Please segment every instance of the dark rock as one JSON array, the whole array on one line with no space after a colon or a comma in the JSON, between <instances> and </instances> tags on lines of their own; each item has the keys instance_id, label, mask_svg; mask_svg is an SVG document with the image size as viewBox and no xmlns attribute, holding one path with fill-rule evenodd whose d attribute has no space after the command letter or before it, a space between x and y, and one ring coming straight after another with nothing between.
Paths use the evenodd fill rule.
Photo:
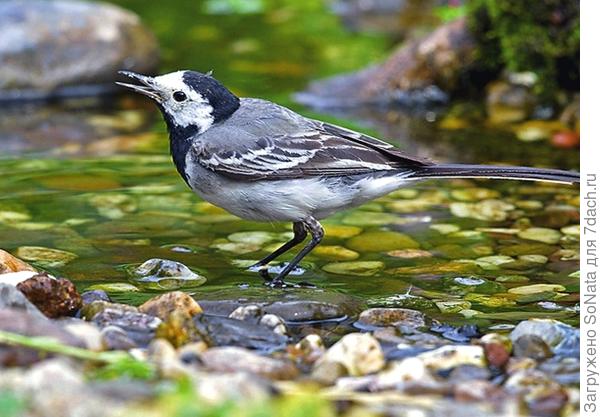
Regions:
<instances>
[{"instance_id":1,"label":"dark rock","mask_svg":"<svg viewBox=\"0 0 600 417\"><path fill-rule=\"evenodd\" d=\"M541 338L552 351L557 356L579 357L580 334L579 330L569 325L556 320L548 319L530 319L519 323L509 335L514 344L519 338L525 335L532 335Z\"/></svg>"},{"instance_id":2,"label":"dark rock","mask_svg":"<svg viewBox=\"0 0 600 417\"><path fill-rule=\"evenodd\" d=\"M111 302L110 298L106 292L102 290L93 290L89 291L86 291L81 294L82 304L83 305L91 304L92 302L97 301Z\"/></svg>"},{"instance_id":3,"label":"dark rock","mask_svg":"<svg viewBox=\"0 0 600 417\"><path fill-rule=\"evenodd\" d=\"M396 326L405 326L414 328L425 327L425 315L419 311L401 308L372 308L360 313L357 323L354 325L363 326L373 326L377 327Z\"/></svg>"},{"instance_id":4,"label":"dark rock","mask_svg":"<svg viewBox=\"0 0 600 417\"><path fill-rule=\"evenodd\" d=\"M166 320L171 313L178 311L191 317L202 312L202 308L198 304L190 295L180 291L171 292L159 295L147 301L138 308L140 312L160 318L162 320Z\"/></svg>"},{"instance_id":5,"label":"dark rock","mask_svg":"<svg viewBox=\"0 0 600 417\"><path fill-rule=\"evenodd\" d=\"M106 308L94 316L92 321L97 324L100 328L104 328L108 326L115 326L121 328L136 345L145 346L154 338L156 330L162 321L159 318L142 313L111 308Z\"/></svg>"},{"instance_id":6,"label":"dark rock","mask_svg":"<svg viewBox=\"0 0 600 417\"><path fill-rule=\"evenodd\" d=\"M29 315L36 318L44 319L46 318L40 310L27 299L23 293L18 290L15 286L7 284L0 283L0 310L9 309L15 309L24 311Z\"/></svg>"},{"instance_id":7,"label":"dark rock","mask_svg":"<svg viewBox=\"0 0 600 417\"><path fill-rule=\"evenodd\" d=\"M467 342L471 339L479 336L480 334L476 326L474 325L468 325L468 324L456 327L451 325L439 323L434 323L431 327L431 331L442 334L441 335L445 338L455 342Z\"/></svg>"},{"instance_id":8,"label":"dark rock","mask_svg":"<svg viewBox=\"0 0 600 417\"><path fill-rule=\"evenodd\" d=\"M35 336L52 338L64 344L79 347L85 347L84 342L75 337L56 323L48 319L40 313L36 314L30 314L27 310L16 308L4 307L0 309L0 330L26 336ZM45 358L49 354L31 349L18 346L11 346L0 344L0 366L24 366Z\"/></svg>"},{"instance_id":9,"label":"dark rock","mask_svg":"<svg viewBox=\"0 0 600 417\"><path fill-rule=\"evenodd\" d=\"M127 69L143 73L152 72L158 64L158 49L156 39L141 23L136 15L113 5L89 2L53 0L49 1L5 1L0 4L0 25L3 29L3 40L0 44L0 100L36 99L57 96L98 94L108 88L114 89L113 81L117 70Z\"/></svg>"},{"instance_id":10,"label":"dark rock","mask_svg":"<svg viewBox=\"0 0 600 417\"><path fill-rule=\"evenodd\" d=\"M128 350L137 347L137 344L129 336L126 331L119 327L110 325L102 329L101 333L102 343L105 349L110 350Z\"/></svg>"},{"instance_id":11,"label":"dark rock","mask_svg":"<svg viewBox=\"0 0 600 417\"><path fill-rule=\"evenodd\" d=\"M126 304L116 303L100 300L95 300L90 303L82 306L80 313L82 317L87 320L90 321L98 314L107 309L122 311L133 312L138 312L138 308Z\"/></svg>"},{"instance_id":12,"label":"dark rock","mask_svg":"<svg viewBox=\"0 0 600 417\"><path fill-rule=\"evenodd\" d=\"M271 379L283 380L295 378L298 374L298 370L292 363L282 360L265 357L251 351L237 347L212 347L199 355L205 367L212 371L221 372L234 372L243 371L255 374Z\"/></svg>"},{"instance_id":13,"label":"dark rock","mask_svg":"<svg viewBox=\"0 0 600 417\"><path fill-rule=\"evenodd\" d=\"M468 30L464 19L459 19L444 25L425 37L402 45L383 64L365 69L358 72L315 82L310 85L308 91L299 94L295 97L300 103L316 107L348 107L371 103L383 104L400 103L408 105L433 103L446 101L448 95L444 92L451 92L459 86L460 79L471 66L475 58L475 44Z\"/></svg>"},{"instance_id":14,"label":"dark rock","mask_svg":"<svg viewBox=\"0 0 600 417\"><path fill-rule=\"evenodd\" d=\"M233 311L242 306L253 305L259 307L263 313L278 315L288 323L299 322L340 321L357 314L365 308L361 300L339 293L326 291L300 290L287 294L283 298L278 294L267 294L263 291L246 290L242 295L237 291L216 291L210 294L211 299L201 299L197 301L207 315L229 316Z\"/></svg>"},{"instance_id":15,"label":"dark rock","mask_svg":"<svg viewBox=\"0 0 600 417\"><path fill-rule=\"evenodd\" d=\"M550 348L543 339L535 335L530 334L521 336L513 343L513 353L515 357L526 357L538 360L542 360L551 357L553 354Z\"/></svg>"},{"instance_id":16,"label":"dark rock","mask_svg":"<svg viewBox=\"0 0 600 417\"><path fill-rule=\"evenodd\" d=\"M203 314L195 317L194 322L199 333L205 342L212 346L238 346L253 349L268 351L280 349L285 347L288 337L275 333L264 326L244 321L221 317Z\"/></svg>"},{"instance_id":17,"label":"dark rock","mask_svg":"<svg viewBox=\"0 0 600 417\"><path fill-rule=\"evenodd\" d=\"M491 377L491 373L488 368L470 365L460 365L460 366L453 368L448 377L450 382L460 382L476 380L487 380Z\"/></svg>"},{"instance_id":18,"label":"dark rock","mask_svg":"<svg viewBox=\"0 0 600 417\"><path fill-rule=\"evenodd\" d=\"M46 274L42 273L37 275L22 282L17 285L17 289L19 290L48 317L55 318L74 315L78 311L82 304L82 300L73 283L67 279L63 278L53 279Z\"/></svg>"}]
</instances>

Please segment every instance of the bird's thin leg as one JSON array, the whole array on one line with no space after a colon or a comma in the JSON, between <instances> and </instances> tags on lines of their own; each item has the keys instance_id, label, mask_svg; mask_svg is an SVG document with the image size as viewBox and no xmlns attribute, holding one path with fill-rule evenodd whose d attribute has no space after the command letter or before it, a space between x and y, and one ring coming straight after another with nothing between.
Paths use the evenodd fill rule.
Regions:
<instances>
[{"instance_id":1,"label":"bird's thin leg","mask_svg":"<svg viewBox=\"0 0 600 417\"><path fill-rule=\"evenodd\" d=\"M320 243L324 235L324 229L318 221L312 217L309 217L303 221L304 226L308 229L312 237L310 241L293 259L283 270L281 273L267 284L272 287L283 287L287 286L283 280L298 264L302 259Z\"/></svg>"},{"instance_id":2,"label":"bird's thin leg","mask_svg":"<svg viewBox=\"0 0 600 417\"><path fill-rule=\"evenodd\" d=\"M294 235L292 239L284 244L276 250L249 268L252 270L258 269L258 271L266 280L271 280L268 274L268 269L264 267L270 262L276 258L283 254L303 241L307 236L307 232L306 228L302 222L293 222L293 229Z\"/></svg>"}]
</instances>

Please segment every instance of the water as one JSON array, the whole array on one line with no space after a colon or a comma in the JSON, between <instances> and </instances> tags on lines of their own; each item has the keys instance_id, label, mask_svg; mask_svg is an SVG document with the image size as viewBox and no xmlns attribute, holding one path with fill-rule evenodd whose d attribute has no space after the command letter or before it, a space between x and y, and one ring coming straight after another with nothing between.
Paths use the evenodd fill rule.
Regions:
<instances>
[{"instance_id":1,"label":"water","mask_svg":"<svg viewBox=\"0 0 600 417\"><path fill-rule=\"evenodd\" d=\"M143 286L128 275L128 269L153 257L180 261L208 279L204 285L187 289L204 298L221 289L231 295L258 294L274 296L246 266L289 238L291 225L251 223L236 218L194 196L178 176L170 160L164 128L155 108L144 100L125 96L93 100L76 100L58 105L5 109L0 120L0 247L14 253L24 246L40 246L72 252L78 256L66 264L46 267L50 272L73 279L81 290L100 283L134 283L141 291L114 293L116 300L137 303L160 290ZM372 305L411 306L448 321L464 321L476 311L480 313L471 321L488 326L512 322L537 315L575 322L578 297L578 239L570 226L578 224L578 191L576 187L503 181L430 181L413 185L355 210L340 213L323 222L328 230L322 249L303 261L304 275L289 280L311 281L321 293L346 293ZM157 33L163 47L164 72L184 68L214 71L215 76L241 95L262 97L290 106L303 113L388 138L409 151L445 160L486 163L491 162L577 168L578 151L557 151L545 143L523 144L505 130L472 124L456 131L440 128L444 111L414 113L361 109L333 115L318 114L292 104L289 96L315 78L354 69L384 57L392 42L381 35L349 34L318 1L286 2L276 8L259 1L218 10L217 2L171 2L171 7L135 0L116 2L137 11ZM559 234L544 238L546 243L519 237L514 233L532 226L555 230ZM513 290L531 284L549 284L541 290Z\"/></svg>"}]
</instances>

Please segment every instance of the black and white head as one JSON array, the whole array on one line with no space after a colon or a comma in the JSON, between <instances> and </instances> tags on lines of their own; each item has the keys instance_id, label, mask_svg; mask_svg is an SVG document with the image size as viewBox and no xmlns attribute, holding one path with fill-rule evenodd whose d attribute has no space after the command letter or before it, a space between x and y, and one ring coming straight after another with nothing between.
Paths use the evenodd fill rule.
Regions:
<instances>
[{"instance_id":1,"label":"black and white head","mask_svg":"<svg viewBox=\"0 0 600 417\"><path fill-rule=\"evenodd\" d=\"M119 71L124 75L135 80L138 84L116 82L120 85L152 98L160 108L171 133L185 131L192 133L202 133L208 129L214 124L219 123L231 116L239 107L239 99L218 81L209 74L204 74L194 71L184 70L153 77L142 75L127 71Z\"/></svg>"}]
</instances>

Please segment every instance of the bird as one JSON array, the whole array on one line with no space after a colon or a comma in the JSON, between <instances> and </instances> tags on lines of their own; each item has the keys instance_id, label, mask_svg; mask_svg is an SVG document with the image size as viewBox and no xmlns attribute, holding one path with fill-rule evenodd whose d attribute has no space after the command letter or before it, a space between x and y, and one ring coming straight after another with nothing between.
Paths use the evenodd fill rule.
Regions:
<instances>
[{"instance_id":1,"label":"bird","mask_svg":"<svg viewBox=\"0 0 600 417\"><path fill-rule=\"evenodd\" d=\"M414 181L436 178L476 178L530 180L574 184L579 182L579 173L554 169L523 167L434 163L428 159L411 155L379 139L329 123L305 117L287 108L263 99L238 97L210 74L185 69L161 75L149 76L127 71L118 72L135 83L118 81L117 84L152 99L161 111L169 133L170 151L175 167L187 185L201 198L243 219L267 222L292 222L293 237L279 248L249 268L260 273L268 286L281 288L299 286L285 281L286 276L296 268L302 259L322 241L325 233L320 221L336 212L357 206L387 194ZM269 263L304 241L310 233L310 240L273 278L268 271Z\"/></svg>"}]
</instances>

